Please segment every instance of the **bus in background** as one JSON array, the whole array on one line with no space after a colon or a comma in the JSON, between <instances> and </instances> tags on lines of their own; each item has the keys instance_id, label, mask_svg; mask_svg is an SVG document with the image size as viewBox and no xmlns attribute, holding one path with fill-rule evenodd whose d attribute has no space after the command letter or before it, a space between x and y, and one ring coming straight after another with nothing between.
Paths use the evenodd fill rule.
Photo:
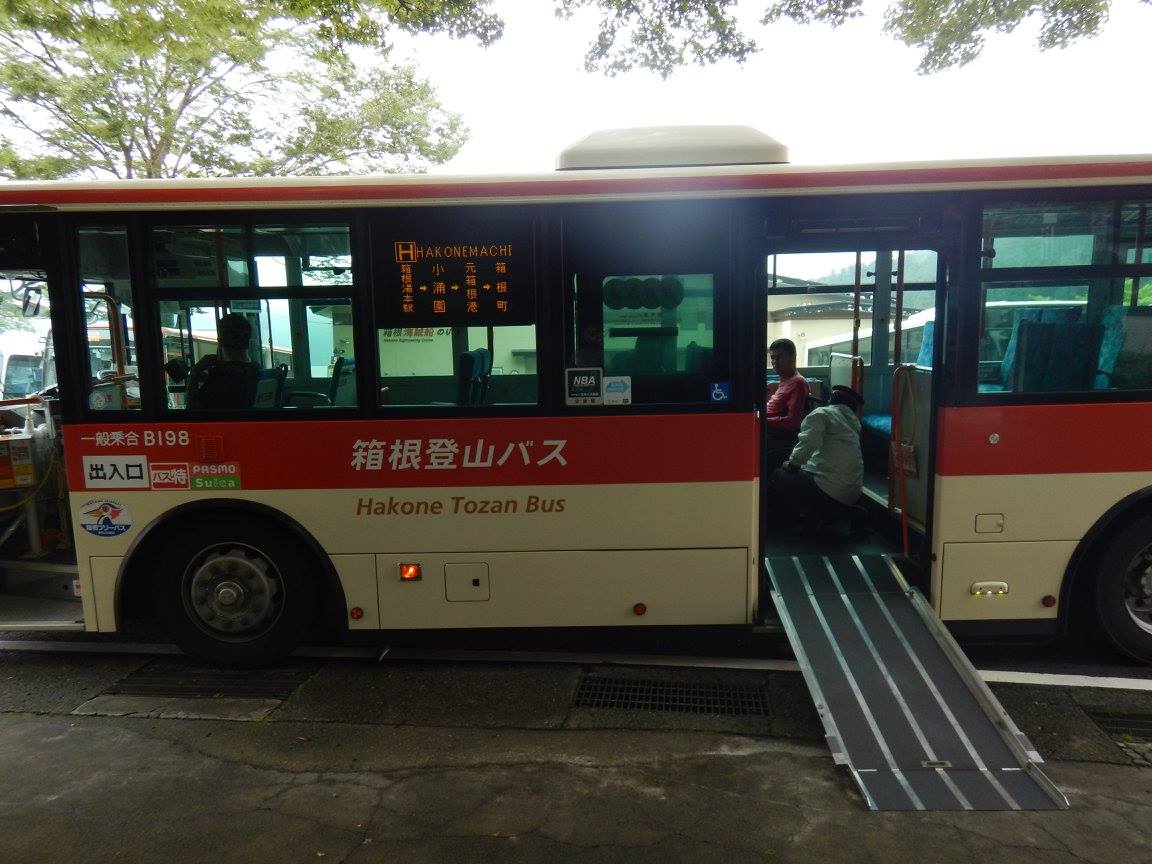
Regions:
<instances>
[{"instance_id":1,"label":"bus in background","mask_svg":"<svg viewBox=\"0 0 1152 864\"><path fill-rule=\"evenodd\" d=\"M261 663L282 656L318 627L368 635L406 630L539 627L772 626L766 561L790 561L806 549L837 556L902 551L901 565L954 633L1048 635L1089 622L1134 656L1152 661L1152 459L1133 437L1152 411L1151 156L813 168L789 165L776 141L730 127L713 140L668 129L664 148L640 149L623 134L565 152L555 174L508 179L407 177L3 185L0 203L38 209L0 216L6 239L0 273L61 262L49 275L64 443L43 470L65 465L70 499L58 522L74 527L76 598L56 596L7 560L5 593L45 601L42 618L0 624L113 631L154 616L187 651L220 662ZM825 348L851 329L863 392L881 430L872 487L899 473L898 494L865 498L870 535L798 538L762 518L761 411L768 334L794 337L814 378L821 374ZM224 314L244 316L262 395L245 408L187 408L184 379Z\"/></svg>"}]
</instances>

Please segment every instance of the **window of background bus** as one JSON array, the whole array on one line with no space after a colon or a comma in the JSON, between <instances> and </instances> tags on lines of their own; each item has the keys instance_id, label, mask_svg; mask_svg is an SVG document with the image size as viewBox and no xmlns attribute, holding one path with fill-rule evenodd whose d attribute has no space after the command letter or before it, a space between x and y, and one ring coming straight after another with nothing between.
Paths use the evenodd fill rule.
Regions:
<instances>
[{"instance_id":1,"label":"window of background bus","mask_svg":"<svg viewBox=\"0 0 1152 864\"><path fill-rule=\"evenodd\" d=\"M259 409L288 409L355 406L356 400L352 304L352 260L348 225L165 226L154 229L154 257L158 290L182 296L158 300L169 408L185 408L189 373L205 356L218 354L216 321L227 312L243 315L251 329L246 358L258 369L252 404L244 406Z\"/></svg>"},{"instance_id":2,"label":"window of background bus","mask_svg":"<svg viewBox=\"0 0 1152 864\"><path fill-rule=\"evenodd\" d=\"M124 226L85 226L78 229L77 234L82 313L85 324L85 343L89 377L87 403L89 408L95 410L140 409L140 396L134 328L132 283L130 278L127 230Z\"/></svg>"},{"instance_id":3,"label":"window of background bus","mask_svg":"<svg viewBox=\"0 0 1152 864\"><path fill-rule=\"evenodd\" d=\"M978 392L989 398L1003 398L1002 394L1152 389L1152 223L1149 202L1092 201L1088 202L1011 203L984 209L982 307L978 361Z\"/></svg>"},{"instance_id":4,"label":"window of background bus","mask_svg":"<svg viewBox=\"0 0 1152 864\"><path fill-rule=\"evenodd\" d=\"M604 404L713 403L715 386L730 381L730 358L726 312L729 292L730 232L725 210L710 204L691 202L681 204L633 205L574 209L564 224L565 269L567 282L565 363L568 368L602 368Z\"/></svg>"}]
</instances>

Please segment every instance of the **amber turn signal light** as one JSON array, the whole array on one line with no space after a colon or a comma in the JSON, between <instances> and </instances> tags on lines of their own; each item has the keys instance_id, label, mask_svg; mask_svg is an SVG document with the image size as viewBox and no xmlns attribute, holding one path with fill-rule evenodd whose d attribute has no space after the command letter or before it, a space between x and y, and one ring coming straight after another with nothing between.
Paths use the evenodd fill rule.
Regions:
<instances>
[{"instance_id":1,"label":"amber turn signal light","mask_svg":"<svg viewBox=\"0 0 1152 864\"><path fill-rule=\"evenodd\" d=\"M421 565L418 563L403 563L399 565L400 581L418 581L422 579Z\"/></svg>"}]
</instances>

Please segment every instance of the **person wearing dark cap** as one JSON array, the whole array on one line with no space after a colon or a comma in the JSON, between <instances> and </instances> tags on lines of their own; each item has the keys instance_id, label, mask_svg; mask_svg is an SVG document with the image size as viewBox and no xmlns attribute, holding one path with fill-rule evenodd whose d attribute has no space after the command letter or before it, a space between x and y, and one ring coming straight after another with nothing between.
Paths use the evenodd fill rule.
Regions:
<instances>
[{"instance_id":1,"label":"person wearing dark cap","mask_svg":"<svg viewBox=\"0 0 1152 864\"><path fill-rule=\"evenodd\" d=\"M788 509L821 522L833 521L856 503L861 494L863 475L859 413L863 405L862 397L850 387L834 386L828 406L816 408L807 415L801 425L797 443L781 468L772 473L773 499L771 503L776 510Z\"/></svg>"},{"instance_id":2,"label":"person wearing dark cap","mask_svg":"<svg viewBox=\"0 0 1152 864\"><path fill-rule=\"evenodd\" d=\"M189 408L232 409L252 407L259 374L257 366L249 360L249 344L252 334L252 326L244 315L237 313L227 313L217 320L217 353L206 355L197 362L189 374L187 389L187 403Z\"/></svg>"}]
</instances>

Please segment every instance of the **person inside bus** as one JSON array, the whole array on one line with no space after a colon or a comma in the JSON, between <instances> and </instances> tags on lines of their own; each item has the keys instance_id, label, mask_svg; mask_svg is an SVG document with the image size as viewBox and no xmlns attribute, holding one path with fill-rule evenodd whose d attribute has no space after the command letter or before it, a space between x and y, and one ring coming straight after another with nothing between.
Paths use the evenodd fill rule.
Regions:
<instances>
[{"instance_id":1,"label":"person inside bus","mask_svg":"<svg viewBox=\"0 0 1152 864\"><path fill-rule=\"evenodd\" d=\"M245 316L238 313L227 313L217 321L218 350L216 354L205 355L193 367L189 375L187 389L187 404L189 408L227 409L247 408L253 405L258 379L258 368L249 358L249 345L253 330Z\"/></svg>"},{"instance_id":2,"label":"person inside bus","mask_svg":"<svg viewBox=\"0 0 1152 864\"><path fill-rule=\"evenodd\" d=\"M843 517L852 518L862 490L863 470L860 413L864 403L862 397L852 388L839 385L833 387L829 406L815 408L805 417L801 425L797 443L781 467L772 473L768 507L778 514L786 510L796 516L798 529L813 531L822 530Z\"/></svg>"},{"instance_id":3,"label":"person inside bus","mask_svg":"<svg viewBox=\"0 0 1152 864\"><path fill-rule=\"evenodd\" d=\"M766 431L765 451L770 464L777 462L795 447L810 390L808 382L797 370L797 350L793 340L782 338L772 342L768 349L771 366L780 379L778 384L770 385L763 424Z\"/></svg>"}]
</instances>

